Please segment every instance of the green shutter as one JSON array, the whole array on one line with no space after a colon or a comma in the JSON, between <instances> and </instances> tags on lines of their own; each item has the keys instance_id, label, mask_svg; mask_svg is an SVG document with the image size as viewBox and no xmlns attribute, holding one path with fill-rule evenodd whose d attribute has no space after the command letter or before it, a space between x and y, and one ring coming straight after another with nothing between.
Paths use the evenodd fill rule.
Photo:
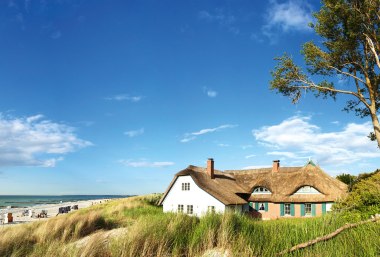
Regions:
<instances>
[{"instance_id":1,"label":"green shutter","mask_svg":"<svg viewBox=\"0 0 380 257\"><path fill-rule=\"evenodd\" d=\"M305 216L305 204L300 204L301 210L301 216Z\"/></svg>"},{"instance_id":2,"label":"green shutter","mask_svg":"<svg viewBox=\"0 0 380 257\"><path fill-rule=\"evenodd\" d=\"M251 202L249 202L249 206L253 208L253 203Z\"/></svg>"},{"instance_id":3,"label":"green shutter","mask_svg":"<svg viewBox=\"0 0 380 257\"><path fill-rule=\"evenodd\" d=\"M269 211L268 208L268 202L265 202L265 211L268 212Z\"/></svg>"},{"instance_id":4,"label":"green shutter","mask_svg":"<svg viewBox=\"0 0 380 257\"><path fill-rule=\"evenodd\" d=\"M290 204L290 212L291 216L295 216L295 206L292 202L292 204Z\"/></svg>"},{"instance_id":5,"label":"green shutter","mask_svg":"<svg viewBox=\"0 0 380 257\"><path fill-rule=\"evenodd\" d=\"M326 203L322 203L322 214L325 214L326 212Z\"/></svg>"},{"instance_id":6,"label":"green shutter","mask_svg":"<svg viewBox=\"0 0 380 257\"><path fill-rule=\"evenodd\" d=\"M255 202L255 208L257 212L259 209L259 203L257 202Z\"/></svg>"},{"instance_id":7,"label":"green shutter","mask_svg":"<svg viewBox=\"0 0 380 257\"><path fill-rule=\"evenodd\" d=\"M280 205L280 216L284 216L284 205L282 202Z\"/></svg>"},{"instance_id":8,"label":"green shutter","mask_svg":"<svg viewBox=\"0 0 380 257\"><path fill-rule=\"evenodd\" d=\"M316 205L314 204L312 204L312 215L313 217L316 216Z\"/></svg>"}]
</instances>

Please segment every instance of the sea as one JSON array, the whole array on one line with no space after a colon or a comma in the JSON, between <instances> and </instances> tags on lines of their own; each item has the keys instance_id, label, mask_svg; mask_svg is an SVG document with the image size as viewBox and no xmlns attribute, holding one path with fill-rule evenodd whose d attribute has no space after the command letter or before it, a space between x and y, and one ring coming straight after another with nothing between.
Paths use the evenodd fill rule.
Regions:
<instances>
[{"instance_id":1,"label":"sea","mask_svg":"<svg viewBox=\"0 0 380 257\"><path fill-rule=\"evenodd\" d=\"M20 208L29 207L37 205L54 204L68 202L72 202L86 200L106 199L125 198L132 196L130 195L54 195L50 196L44 195L0 195L0 209L9 208Z\"/></svg>"}]
</instances>

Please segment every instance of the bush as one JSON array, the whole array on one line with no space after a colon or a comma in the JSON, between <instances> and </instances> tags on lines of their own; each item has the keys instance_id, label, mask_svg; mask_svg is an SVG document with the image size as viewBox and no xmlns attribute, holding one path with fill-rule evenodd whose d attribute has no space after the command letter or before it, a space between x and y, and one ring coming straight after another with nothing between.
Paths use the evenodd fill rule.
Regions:
<instances>
[{"instance_id":1,"label":"bush","mask_svg":"<svg viewBox=\"0 0 380 257\"><path fill-rule=\"evenodd\" d=\"M338 203L334 205L334 210L343 212L347 212L346 214L347 216L352 215L359 215L363 218L367 218L371 215L378 213L380 213L380 173L378 172L373 175L362 180L354 185L353 189L345 199Z\"/></svg>"}]
</instances>

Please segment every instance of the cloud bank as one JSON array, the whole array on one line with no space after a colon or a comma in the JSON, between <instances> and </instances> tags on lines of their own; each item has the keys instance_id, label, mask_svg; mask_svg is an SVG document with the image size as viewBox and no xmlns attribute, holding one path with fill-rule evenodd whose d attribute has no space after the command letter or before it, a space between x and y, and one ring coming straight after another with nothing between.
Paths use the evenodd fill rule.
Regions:
<instances>
[{"instance_id":1,"label":"cloud bank","mask_svg":"<svg viewBox=\"0 0 380 257\"><path fill-rule=\"evenodd\" d=\"M313 30L307 25L313 21L312 14L312 10L310 5L305 1L290 0L279 4L276 0L271 0L266 15L266 23L262 27L262 33L269 38L272 42L276 40L279 33L286 33L292 31L296 31L305 32Z\"/></svg>"},{"instance_id":2,"label":"cloud bank","mask_svg":"<svg viewBox=\"0 0 380 257\"><path fill-rule=\"evenodd\" d=\"M352 123L347 124L342 130L333 132L323 132L319 126L311 123L311 118L306 116L293 116L283 121L279 124L270 126L265 126L251 132L257 141L263 144L274 151L267 152L268 155L279 155L293 160L309 158L310 157L315 160L321 165L334 165L338 166L363 161L369 158L380 158L380 152L375 143L369 140L367 136L372 129L370 121L362 124Z\"/></svg>"},{"instance_id":3,"label":"cloud bank","mask_svg":"<svg viewBox=\"0 0 380 257\"><path fill-rule=\"evenodd\" d=\"M138 130L132 130L124 132L125 135L129 137L134 137L144 134L144 128L142 128Z\"/></svg>"},{"instance_id":4,"label":"cloud bank","mask_svg":"<svg viewBox=\"0 0 380 257\"><path fill-rule=\"evenodd\" d=\"M144 97L140 96L131 96L127 94L120 94L111 96L105 98L106 100L121 101L140 102L139 101Z\"/></svg>"},{"instance_id":5,"label":"cloud bank","mask_svg":"<svg viewBox=\"0 0 380 257\"><path fill-rule=\"evenodd\" d=\"M63 155L91 145L93 143L81 139L74 133L75 129L69 126L44 119L43 115L38 115L27 117L18 118L6 116L0 113L0 166L33 166L54 167L58 161L63 160Z\"/></svg>"}]
</instances>

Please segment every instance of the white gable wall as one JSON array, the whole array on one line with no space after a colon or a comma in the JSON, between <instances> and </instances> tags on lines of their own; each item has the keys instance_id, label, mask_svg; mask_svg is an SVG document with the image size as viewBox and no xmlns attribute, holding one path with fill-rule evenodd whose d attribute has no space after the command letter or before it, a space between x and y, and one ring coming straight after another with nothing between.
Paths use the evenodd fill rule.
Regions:
<instances>
[{"instance_id":1,"label":"white gable wall","mask_svg":"<svg viewBox=\"0 0 380 257\"><path fill-rule=\"evenodd\" d=\"M200 216L206 214L208 210L208 206L215 206L215 212L223 213L225 210L225 205L215 198L196 185L194 181L191 176L179 176L175 182L166 196L163 202L163 212L177 212L179 203L185 206L183 212L186 213L187 211L187 205L193 205L193 215ZM182 183L190 183L190 191L182 191Z\"/></svg>"}]
</instances>

